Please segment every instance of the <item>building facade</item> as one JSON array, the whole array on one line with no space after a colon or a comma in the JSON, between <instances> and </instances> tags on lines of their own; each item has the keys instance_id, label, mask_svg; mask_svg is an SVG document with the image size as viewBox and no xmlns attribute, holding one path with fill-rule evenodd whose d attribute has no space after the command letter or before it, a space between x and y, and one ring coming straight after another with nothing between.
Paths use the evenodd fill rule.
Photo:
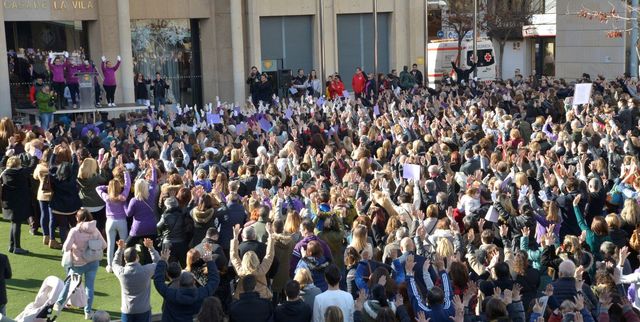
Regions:
<instances>
[{"instance_id":1,"label":"building facade","mask_svg":"<svg viewBox=\"0 0 640 322\"><path fill-rule=\"evenodd\" d=\"M3 0L0 16L0 52L6 52L8 59L0 63L0 115L11 115L12 109L30 104L26 97L34 73L45 73L46 51L70 52L72 59L90 59L98 66L103 55L113 62L119 54L123 61L117 74L118 88L115 102L134 102L134 73L141 73L152 79L157 71L169 81L168 99L172 102L192 105L210 102L219 96L222 101L241 103L247 100L246 78L252 65L280 78L302 67L307 73L314 68L321 78L339 71L348 88L356 66L373 73L373 0L21 0ZM625 38L607 39L605 30L611 26L582 20L570 12L587 3L598 6L598 0L539 0L545 2L545 10L535 17L532 25L525 28L523 38L510 41L505 49L502 76L511 77L518 69L523 75L534 74L574 78L585 72L611 77L624 72L627 59ZM385 73L416 62L423 71L424 57L424 0L377 0L378 44L378 72ZM429 0L429 40L447 36L441 25L442 15L446 13L446 0Z\"/></svg>"}]
</instances>

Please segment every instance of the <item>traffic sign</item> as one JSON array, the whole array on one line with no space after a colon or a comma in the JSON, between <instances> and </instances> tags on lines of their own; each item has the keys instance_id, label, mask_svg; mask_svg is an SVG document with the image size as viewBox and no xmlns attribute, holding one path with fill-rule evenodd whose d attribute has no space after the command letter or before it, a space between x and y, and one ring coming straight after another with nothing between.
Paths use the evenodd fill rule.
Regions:
<instances>
[{"instance_id":1,"label":"traffic sign","mask_svg":"<svg viewBox=\"0 0 640 322\"><path fill-rule=\"evenodd\" d=\"M440 30L437 32L437 37L439 38L443 38L444 36L444 31Z\"/></svg>"}]
</instances>

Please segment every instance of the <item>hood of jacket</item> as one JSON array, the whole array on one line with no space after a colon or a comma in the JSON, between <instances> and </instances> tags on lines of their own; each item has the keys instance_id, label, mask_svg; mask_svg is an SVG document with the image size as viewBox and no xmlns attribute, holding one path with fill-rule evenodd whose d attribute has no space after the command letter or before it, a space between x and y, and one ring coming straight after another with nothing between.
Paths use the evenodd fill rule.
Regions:
<instances>
[{"instance_id":1,"label":"hood of jacket","mask_svg":"<svg viewBox=\"0 0 640 322\"><path fill-rule=\"evenodd\" d=\"M281 234L273 233L272 237L276 243L275 244L276 247L287 247L292 241L293 240L291 235Z\"/></svg>"},{"instance_id":2,"label":"hood of jacket","mask_svg":"<svg viewBox=\"0 0 640 322\"><path fill-rule=\"evenodd\" d=\"M97 230L97 224L95 220L87 222L82 222L77 225L78 230L81 232L87 233L91 233L96 230Z\"/></svg>"},{"instance_id":3,"label":"hood of jacket","mask_svg":"<svg viewBox=\"0 0 640 322\"><path fill-rule=\"evenodd\" d=\"M214 210L210 208L204 211L202 211L196 208L195 207L192 211L192 217L195 222L200 224L204 224L210 221L214 214Z\"/></svg>"},{"instance_id":4,"label":"hood of jacket","mask_svg":"<svg viewBox=\"0 0 640 322\"><path fill-rule=\"evenodd\" d=\"M314 257L306 257L302 259L307 265L310 271L317 271L322 270L329 266L330 263L326 260L324 256L322 256L318 258Z\"/></svg>"},{"instance_id":5,"label":"hood of jacket","mask_svg":"<svg viewBox=\"0 0 640 322\"><path fill-rule=\"evenodd\" d=\"M364 303L364 310L366 314L374 320L377 318L378 313L382 308L380 304L377 300L369 300ZM388 301L389 308L394 312L396 311L396 308L393 302Z\"/></svg>"}]
</instances>

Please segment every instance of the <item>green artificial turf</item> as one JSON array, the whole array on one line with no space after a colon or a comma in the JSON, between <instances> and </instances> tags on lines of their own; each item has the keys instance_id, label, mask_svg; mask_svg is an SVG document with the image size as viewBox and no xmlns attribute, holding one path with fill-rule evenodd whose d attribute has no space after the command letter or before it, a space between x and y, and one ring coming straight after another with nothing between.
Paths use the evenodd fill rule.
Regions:
<instances>
[{"instance_id":1,"label":"green artificial turf","mask_svg":"<svg viewBox=\"0 0 640 322\"><path fill-rule=\"evenodd\" d=\"M64 280L65 276L64 271L60 264L62 251L50 249L42 244L42 236L33 236L29 234L29 225L22 225L21 246L31 252L27 255L15 255L8 252L10 225L6 220L0 220L0 253L7 254L13 271L13 278L6 281L8 294L7 315L13 318L21 312L28 303L33 302L43 280L47 277L52 275ZM96 278L93 309L106 311L110 313L113 319L120 319L120 285L116 277L112 274L108 274L105 269L106 257L102 262ZM68 322L85 321L82 309L64 309L57 321ZM151 303L154 313L160 313L162 299L152 285Z\"/></svg>"}]
</instances>

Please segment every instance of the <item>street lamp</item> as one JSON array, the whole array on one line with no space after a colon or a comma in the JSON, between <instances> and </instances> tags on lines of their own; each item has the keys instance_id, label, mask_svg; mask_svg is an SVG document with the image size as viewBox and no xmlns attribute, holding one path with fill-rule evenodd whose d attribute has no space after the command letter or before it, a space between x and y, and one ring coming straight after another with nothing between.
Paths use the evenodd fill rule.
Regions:
<instances>
[{"instance_id":1,"label":"street lamp","mask_svg":"<svg viewBox=\"0 0 640 322\"><path fill-rule=\"evenodd\" d=\"M477 25L478 5L478 0L474 0L474 4L473 23L473 51L474 59L477 63L478 60L477 53ZM477 68L476 67L473 71L473 75L475 79L477 76Z\"/></svg>"},{"instance_id":2,"label":"street lamp","mask_svg":"<svg viewBox=\"0 0 640 322\"><path fill-rule=\"evenodd\" d=\"M425 88L428 87L429 80L428 75L428 19L428 4L429 0L425 0L424 3L425 8L424 11L424 42L423 55L424 65L423 80Z\"/></svg>"},{"instance_id":3,"label":"street lamp","mask_svg":"<svg viewBox=\"0 0 640 322\"><path fill-rule=\"evenodd\" d=\"M373 21L374 37L373 41L374 51L374 82L375 86L374 95L379 91L378 82L378 32L377 9L377 0L373 0Z\"/></svg>"}]
</instances>

